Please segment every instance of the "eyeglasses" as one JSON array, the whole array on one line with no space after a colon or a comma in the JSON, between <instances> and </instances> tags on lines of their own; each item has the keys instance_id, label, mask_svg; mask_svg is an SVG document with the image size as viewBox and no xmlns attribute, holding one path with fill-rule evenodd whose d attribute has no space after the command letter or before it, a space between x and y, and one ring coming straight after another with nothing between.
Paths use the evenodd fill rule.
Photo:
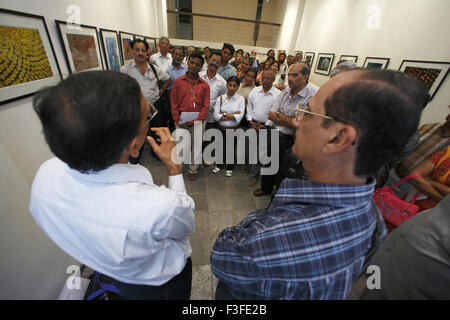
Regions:
<instances>
[{"instance_id":1,"label":"eyeglasses","mask_svg":"<svg viewBox=\"0 0 450 320\"><path fill-rule=\"evenodd\" d=\"M306 113L307 114L308 114L320 117L325 119L332 120L337 120L333 118L325 115L316 113L309 111L309 104L307 103L308 104L304 105L299 104L296 109L296 119L297 121L301 121Z\"/></svg>"},{"instance_id":2,"label":"eyeglasses","mask_svg":"<svg viewBox=\"0 0 450 320\"><path fill-rule=\"evenodd\" d=\"M148 116L147 114L147 119L145 123L142 127L141 129L145 127L148 123L150 123L153 118L158 114L158 112L154 106L150 104L150 110Z\"/></svg>"}]
</instances>

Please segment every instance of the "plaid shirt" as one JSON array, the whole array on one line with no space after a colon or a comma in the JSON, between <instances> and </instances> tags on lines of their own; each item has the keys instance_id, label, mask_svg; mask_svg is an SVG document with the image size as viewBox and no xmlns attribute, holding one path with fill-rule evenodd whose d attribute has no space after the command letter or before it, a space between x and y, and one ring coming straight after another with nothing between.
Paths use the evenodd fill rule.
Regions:
<instances>
[{"instance_id":1,"label":"plaid shirt","mask_svg":"<svg viewBox=\"0 0 450 320\"><path fill-rule=\"evenodd\" d=\"M369 184L359 186L339 185L295 179L284 179L270 207L253 212L249 216L236 226L222 230L212 250L211 265L213 273L228 286L231 294L238 299L345 299L362 271L366 252L370 249L372 235L376 226L376 212L371 209L371 200L375 183L373 178ZM382 240L387 234L383 223Z\"/></svg>"}]
</instances>

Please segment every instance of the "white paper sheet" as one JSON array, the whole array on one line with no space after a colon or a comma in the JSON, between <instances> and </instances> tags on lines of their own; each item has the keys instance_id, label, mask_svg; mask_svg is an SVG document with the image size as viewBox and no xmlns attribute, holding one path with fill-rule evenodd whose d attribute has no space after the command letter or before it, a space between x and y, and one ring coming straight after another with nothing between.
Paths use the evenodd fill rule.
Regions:
<instances>
[{"instance_id":1,"label":"white paper sheet","mask_svg":"<svg viewBox=\"0 0 450 320\"><path fill-rule=\"evenodd\" d=\"M182 112L180 116L180 119L179 124L183 124L188 122L193 121L197 119L199 115L199 112Z\"/></svg>"}]
</instances>

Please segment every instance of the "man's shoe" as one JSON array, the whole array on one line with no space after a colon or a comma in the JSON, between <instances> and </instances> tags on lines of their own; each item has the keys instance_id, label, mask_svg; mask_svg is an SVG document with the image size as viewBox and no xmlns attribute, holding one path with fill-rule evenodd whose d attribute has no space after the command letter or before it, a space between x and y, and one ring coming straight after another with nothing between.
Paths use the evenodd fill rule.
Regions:
<instances>
[{"instance_id":1,"label":"man's shoe","mask_svg":"<svg viewBox=\"0 0 450 320\"><path fill-rule=\"evenodd\" d=\"M250 187L254 186L257 182L258 181L254 178L250 178L248 181L248 186Z\"/></svg>"},{"instance_id":2,"label":"man's shoe","mask_svg":"<svg viewBox=\"0 0 450 320\"><path fill-rule=\"evenodd\" d=\"M191 181L195 181L197 178L197 173L189 173L189 180Z\"/></svg>"},{"instance_id":3,"label":"man's shoe","mask_svg":"<svg viewBox=\"0 0 450 320\"><path fill-rule=\"evenodd\" d=\"M265 195L270 195L265 193L264 193L262 189L258 189L254 191L253 194L255 197L259 197Z\"/></svg>"},{"instance_id":4,"label":"man's shoe","mask_svg":"<svg viewBox=\"0 0 450 320\"><path fill-rule=\"evenodd\" d=\"M212 171L212 173L216 174L217 173L221 171L222 169L216 166Z\"/></svg>"}]
</instances>

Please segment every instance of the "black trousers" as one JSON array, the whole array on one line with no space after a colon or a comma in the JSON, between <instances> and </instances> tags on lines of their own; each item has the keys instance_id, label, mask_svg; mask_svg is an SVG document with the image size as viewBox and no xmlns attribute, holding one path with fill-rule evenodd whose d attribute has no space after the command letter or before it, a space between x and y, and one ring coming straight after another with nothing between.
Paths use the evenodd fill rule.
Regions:
<instances>
[{"instance_id":1,"label":"black trousers","mask_svg":"<svg viewBox=\"0 0 450 320\"><path fill-rule=\"evenodd\" d=\"M278 155L279 167L278 171L280 171L285 157L287 153L294 143L294 139L292 136L279 133L279 141L278 139L279 148ZM271 194L273 190L274 186L275 179L277 175L276 174L272 175L262 175L261 180L261 188L264 194ZM268 136L268 142L267 144L270 152L271 149L271 130ZM272 159L275 156L271 155Z\"/></svg>"},{"instance_id":2,"label":"black trousers","mask_svg":"<svg viewBox=\"0 0 450 320\"><path fill-rule=\"evenodd\" d=\"M221 127L220 129L222 133L223 139L223 164L217 164L217 168L218 167L222 169L225 167L226 170L232 170L234 169L235 155L231 161L231 163L227 163L226 160L227 151L226 140L226 130L234 130L234 128L226 129L228 128ZM233 155L234 153L235 145L235 141L233 141L233 143L231 147L229 147L233 149L228 149L229 152L233 151Z\"/></svg>"},{"instance_id":3,"label":"black trousers","mask_svg":"<svg viewBox=\"0 0 450 320\"><path fill-rule=\"evenodd\" d=\"M185 266L181 273L176 276L166 283L160 286L138 285L124 283L103 275L102 278L103 282L115 285L120 291L120 295L126 300L189 300L190 298L192 281L192 263L191 258L188 258Z\"/></svg>"}]
</instances>

